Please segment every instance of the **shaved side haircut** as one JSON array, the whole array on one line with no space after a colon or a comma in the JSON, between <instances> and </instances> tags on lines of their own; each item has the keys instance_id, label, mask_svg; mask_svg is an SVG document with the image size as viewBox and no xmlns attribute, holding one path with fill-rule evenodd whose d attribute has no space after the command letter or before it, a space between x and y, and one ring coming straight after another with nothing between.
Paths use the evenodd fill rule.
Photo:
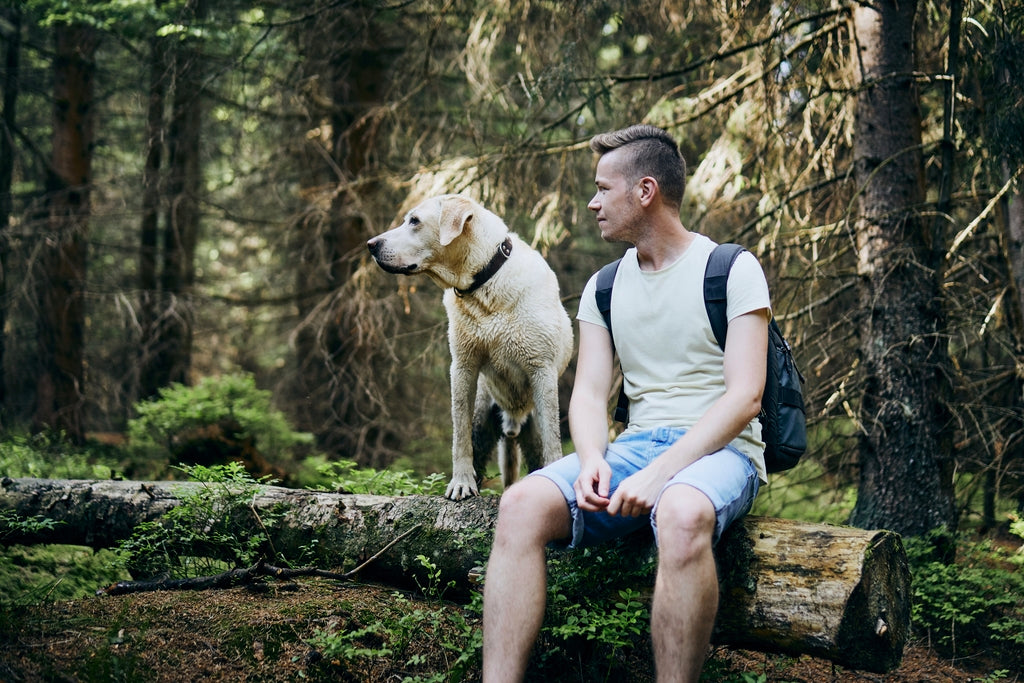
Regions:
<instances>
[{"instance_id":1,"label":"shaved side haircut","mask_svg":"<svg viewBox=\"0 0 1024 683\"><path fill-rule=\"evenodd\" d=\"M615 131L596 135L590 141L590 148L600 156L620 148L624 150L622 173L633 182L648 176L656 180L666 203L677 208L681 207L685 186L686 167L677 143L665 130L651 125L639 124Z\"/></svg>"}]
</instances>

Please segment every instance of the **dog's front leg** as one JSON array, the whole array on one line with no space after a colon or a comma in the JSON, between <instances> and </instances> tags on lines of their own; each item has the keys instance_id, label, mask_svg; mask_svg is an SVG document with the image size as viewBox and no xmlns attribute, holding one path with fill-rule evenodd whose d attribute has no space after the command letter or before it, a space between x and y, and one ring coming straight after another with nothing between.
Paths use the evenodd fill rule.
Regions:
<instances>
[{"instance_id":1,"label":"dog's front leg","mask_svg":"<svg viewBox=\"0 0 1024 683\"><path fill-rule=\"evenodd\" d=\"M539 433L542 447L544 465L550 464L562 457L562 449L559 425L558 373L548 368L539 368L534 371L532 379L537 423L536 428Z\"/></svg>"},{"instance_id":2,"label":"dog's front leg","mask_svg":"<svg viewBox=\"0 0 1024 683\"><path fill-rule=\"evenodd\" d=\"M477 376L480 368L455 358L451 367L452 421L453 432L452 455L452 477L445 494L448 499L459 500L479 494L473 463L472 430L472 420L477 388Z\"/></svg>"}]
</instances>

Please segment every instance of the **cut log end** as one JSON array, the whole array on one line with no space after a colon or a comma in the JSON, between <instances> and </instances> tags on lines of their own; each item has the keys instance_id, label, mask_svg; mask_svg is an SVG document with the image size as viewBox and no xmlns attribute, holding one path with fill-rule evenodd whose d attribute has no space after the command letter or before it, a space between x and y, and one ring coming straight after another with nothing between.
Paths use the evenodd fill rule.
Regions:
<instances>
[{"instance_id":1,"label":"cut log end","mask_svg":"<svg viewBox=\"0 0 1024 683\"><path fill-rule=\"evenodd\" d=\"M865 552L861 579L849 598L837 636L838 649L848 666L885 673L899 666L909 634L911 617L911 575L900 537L896 533L882 531L877 534Z\"/></svg>"},{"instance_id":2,"label":"cut log end","mask_svg":"<svg viewBox=\"0 0 1024 683\"><path fill-rule=\"evenodd\" d=\"M722 593L715 637L717 643L767 651L820 656L850 668L885 673L898 667L910 631L910 573L900 536L888 531L869 532L839 526L800 524L799 532L782 520L748 517L724 535L718 551Z\"/></svg>"}]
</instances>

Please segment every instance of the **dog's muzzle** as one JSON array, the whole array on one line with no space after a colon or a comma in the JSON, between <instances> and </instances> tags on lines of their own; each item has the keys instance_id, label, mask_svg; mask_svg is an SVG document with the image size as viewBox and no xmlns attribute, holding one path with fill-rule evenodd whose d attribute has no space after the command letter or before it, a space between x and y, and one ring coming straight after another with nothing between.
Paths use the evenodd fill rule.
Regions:
<instances>
[{"instance_id":1,"label":"dog's muzzle","mask_svg":"<svg viewBox=\"0 0 1024 683\"><path fill-rule=\"evenodd\" d=\"M384 270L390 273L399 274L411 274L417 271L419 264L403 265L395 265L388 262L385 257L384 250L385 241L376 236L367 242L367 247L371 255L377 264Z\"/></svg>"}]
</instances>

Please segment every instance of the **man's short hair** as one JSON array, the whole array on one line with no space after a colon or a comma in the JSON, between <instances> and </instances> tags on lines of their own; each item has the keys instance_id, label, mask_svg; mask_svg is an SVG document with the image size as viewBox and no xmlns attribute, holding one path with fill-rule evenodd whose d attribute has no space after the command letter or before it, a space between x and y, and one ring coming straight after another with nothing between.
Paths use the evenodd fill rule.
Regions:
<instances>
[{"instance_id":1,"label":"man's short hair","mask_svg":"<svg viewBox=\"0 0 1024 683\"><path fill-rule=\"evenodd\" d=\"M615 150L625 148L622 171L633 183L646 176L653 177L658 183L662 195L667 203L677 208L681 206L684 192L686 171L685 164L676 141L663 129L648 124L638 124L619 130L596 135L590 141L590 148L600 156Z\"/></svg>"}]
</instances>

